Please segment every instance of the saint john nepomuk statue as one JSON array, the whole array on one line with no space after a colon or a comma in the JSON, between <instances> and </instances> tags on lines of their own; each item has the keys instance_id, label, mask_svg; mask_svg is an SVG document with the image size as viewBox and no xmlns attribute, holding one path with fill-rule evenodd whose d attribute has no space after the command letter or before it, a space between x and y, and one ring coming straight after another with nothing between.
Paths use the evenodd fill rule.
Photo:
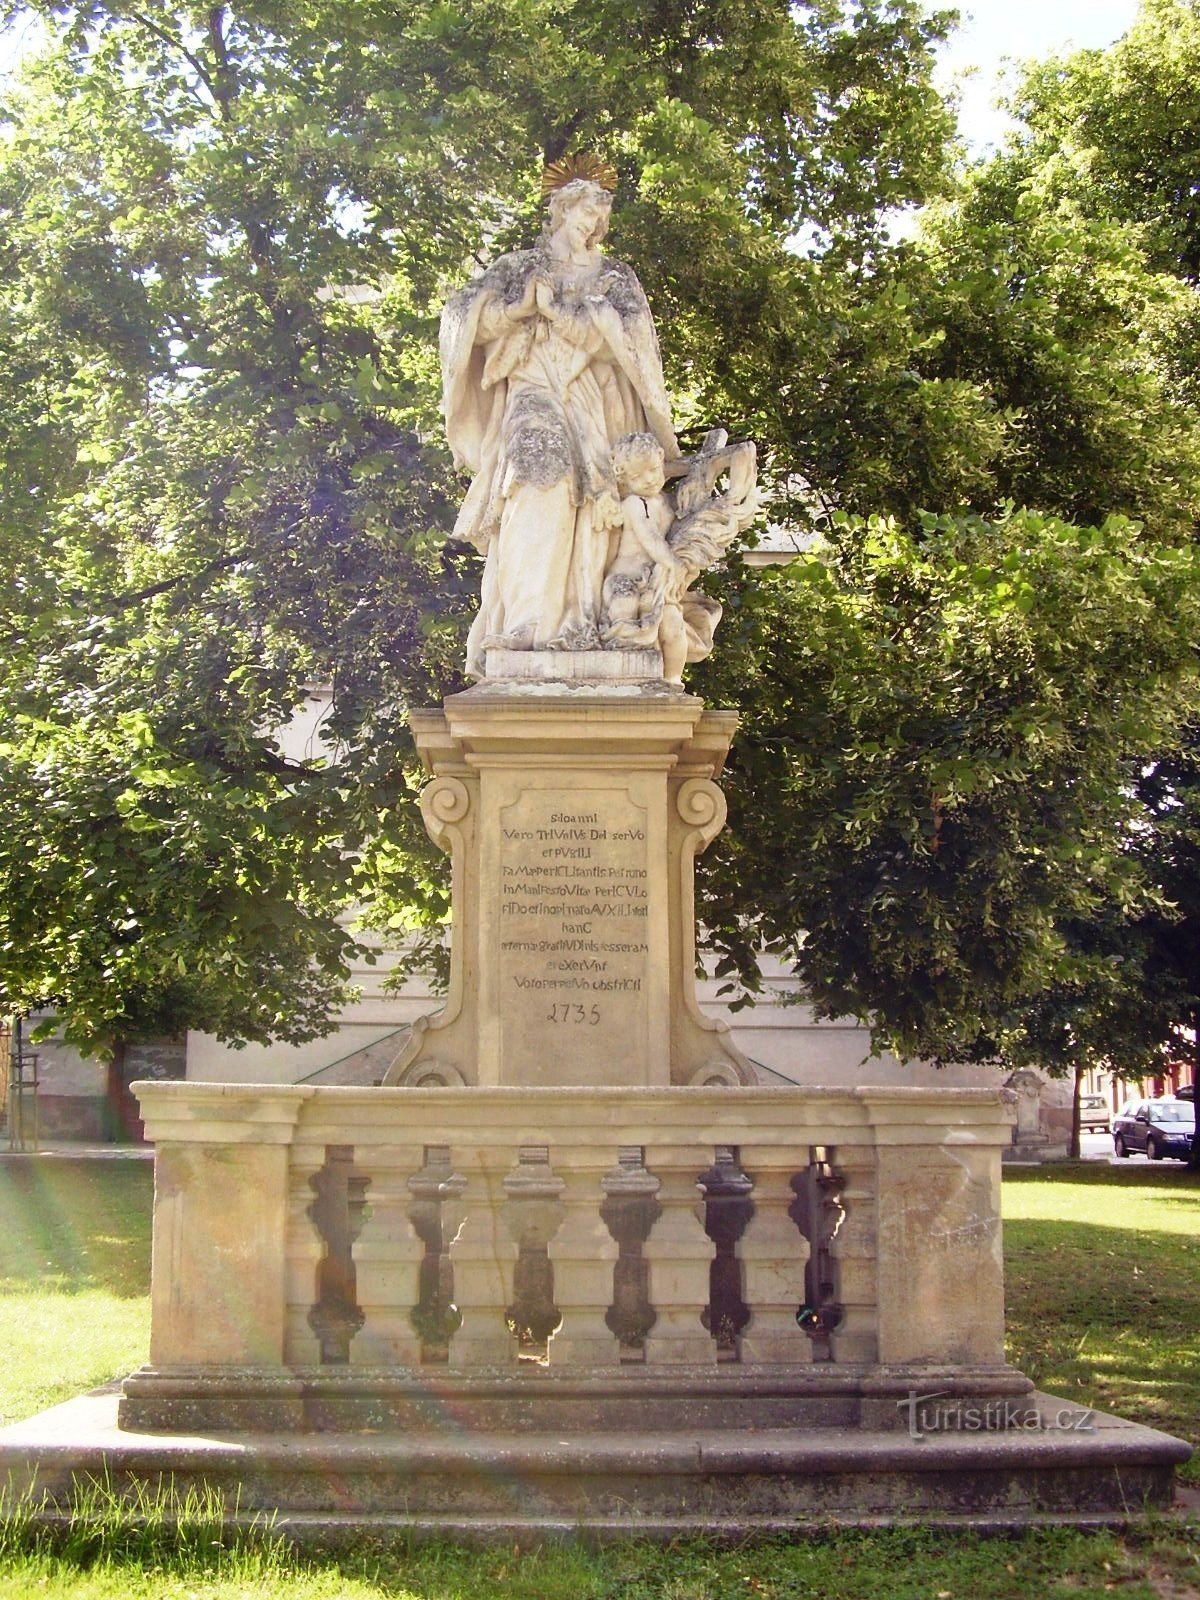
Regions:
<instances>
[{"instance_id":1,"label":"saint john nepomuk statue","mask_svg":"<svg viewBox=\"0 0 1200 1600\"><path fill-rule=\"evenodd\" d=\"M584 155L547 168L548 217L536 247L501 257L449 300L442 315L441 350L447 435L456 463L473 474L454 534L485 555L480 608L468 640L467 673L483 678L488 650L582 651L654 642L659 619L651 613L616 630L605 611L604 582L621 536L623 504L613 451L635 434L660 447L668 478L688 471L674 433L656 333L645 293L632 269L603 255L600 246L608 230L615 174L602 161ZM720 470L730 469L732 495L713 502L709 524L727 526L730 538L756 511L752 445L741 445L740 474L714 444L704 459L709 494ZM707 654L720 608L704 595L684 593L674 608L689 622L687 660ZM696 574L679 561L676 593ZM665 585L645 584L645 594L666 593Z\"/></svg>"}]
</instances>

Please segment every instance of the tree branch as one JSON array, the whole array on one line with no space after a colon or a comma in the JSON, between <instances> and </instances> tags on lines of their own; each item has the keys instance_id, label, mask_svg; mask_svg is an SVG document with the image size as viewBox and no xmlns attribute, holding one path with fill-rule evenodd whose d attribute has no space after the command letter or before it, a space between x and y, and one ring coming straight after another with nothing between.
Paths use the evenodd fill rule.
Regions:
<instances>
[{"instance_id":1,"label":"tree branch","mask_svg":"<svg viewBox=\"0 0 1200 1600\"><path fill-rule=\"evenodd\" d=\"M247 551L240 550L231 554L214 559L195 572L182 573L136 590L110 596L108 603L108 615L114 615L184 586L201 581L246 559ZM80 593L75 596L76 601L83 601L85 597Z\"/></svg>"},{"instance_id":2,"label":"tree branch","mask_svg":"<svg viewBox=\"0 0 1200 1600\"><path fill-rule=\"evenodd\" d=\"M215 83L202 62L183 42L143 13L131 10L128 14L131 20L139 24L182 55L204 85L216 106L224 110L222 100Z\"/></svg>"},{"instance_id":3,"label":"tree branch","mask_svg":"<svg viewBox=\"0 0 1200 1600\"><path fill-rule=\"evenodd\" d=\"M232 67L223 25L226 7L220 4L210 8L207 19L207 31L211 50L216 66L216 81L214 85L214 95L224 115L228 116L236 88L232 79Z\"/></svg>"}]
</instances>

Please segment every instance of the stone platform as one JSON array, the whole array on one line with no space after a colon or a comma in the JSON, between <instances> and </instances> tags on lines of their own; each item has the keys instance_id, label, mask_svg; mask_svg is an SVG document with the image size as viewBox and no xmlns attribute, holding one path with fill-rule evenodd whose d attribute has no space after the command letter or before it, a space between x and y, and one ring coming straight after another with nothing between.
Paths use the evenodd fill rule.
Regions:
<instances>
[{"instance_id":1,"label":"stone platform","mask_svg":"<svg viewBox=\"0 0 1200 1600\"><path fill-rule=\"evenodd\" d=\"M418 1431L299 1432L189 1431L166 1435L117 1428L117 1395L105 1393L80 1398L0 1432L0 1469L17 1491L30 1484L47 1496L41 1520L53 1522L68 1514L74 1485L100 1480L120 1494L151 1488L216 1491L230 1509L231 1527L264 1521L296 1544L333 1546L375 1539L451 1538L461 1542L531 1542L562 1537L666 1539L695 1532L727 1541L906 1523L995 1533L1062 1522L1085 1527L1120 1526L1170 1506L1174 1467L1189 1455L1188 1446L1161 1433L1035 1394L1017 1405L1021 1426L924 1433L919 1439L898 1428L705 1426L656 1431L626 1426L479 1433L456 1411L452 1385L427 1396L441 1411Z\"/></svg>"},{"instance_id":2,"label":"stone platform","mask_svg":"<svg viewBox=\"0 0 1200 1600\"><path fill-rule=\"evenodd\" d=\"M139 1088L148 1127L157 1145L151 1362L114 1393L88 1397L0 1433L0 1474L46 1493L45 1518L66 1516L79 1484L100 1478L118 1494L214 1490L242 1523L267 1514L297 1543L442 1536L461 1540L764 1535L905 1522L1003 1530L1045 1522L1116 1524L1171 1503L1174 1468L1191 1453L1180 1440L1042 1396L1004 1360L999 1175L1010 1126L1008 1103L992 1090L663 1087L331 1088L150 1083Z\"/></svg>"}]
</instances>

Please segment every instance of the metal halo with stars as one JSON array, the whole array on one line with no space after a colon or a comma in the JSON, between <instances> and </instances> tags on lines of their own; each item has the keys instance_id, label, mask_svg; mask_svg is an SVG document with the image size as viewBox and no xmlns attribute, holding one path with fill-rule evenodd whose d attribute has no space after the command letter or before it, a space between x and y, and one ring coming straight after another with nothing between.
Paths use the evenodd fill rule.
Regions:
<instances>
[{"instance_id":1,"label":"metal halo with stars","mask_svg":"<svg viewBox=\"0 0 1200 1600\"><path fill-rule=\"evenodd\" d=\"M573 181L580 180L594 182L611 193L615 191L619 178L614 167L597 155L585 151L565 156L546 165L542 173L541 190L544 199Z\"/></svg>"}]
</instances>

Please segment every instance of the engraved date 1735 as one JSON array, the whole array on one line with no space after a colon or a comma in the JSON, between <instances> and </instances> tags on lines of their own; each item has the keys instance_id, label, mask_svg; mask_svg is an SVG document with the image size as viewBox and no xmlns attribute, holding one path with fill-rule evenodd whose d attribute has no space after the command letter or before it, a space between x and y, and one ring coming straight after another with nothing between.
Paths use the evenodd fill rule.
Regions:
<instances>
[{"instance_id":1,"label":"engraved date 1735","mask_svg":"<svg viewBox=\"0 0 1200 1600\"><path fill-rule=\"evenodd\" d=\"M600 1010L598 1005L593 1004L589 1007L576 1003L570 1004L553 1005L546 1017L547 1021L553 1023L569 1023L577 1025L585 1024L589 1026L596 1026L600 1020Z\"/></svg>"}]
</instances>

